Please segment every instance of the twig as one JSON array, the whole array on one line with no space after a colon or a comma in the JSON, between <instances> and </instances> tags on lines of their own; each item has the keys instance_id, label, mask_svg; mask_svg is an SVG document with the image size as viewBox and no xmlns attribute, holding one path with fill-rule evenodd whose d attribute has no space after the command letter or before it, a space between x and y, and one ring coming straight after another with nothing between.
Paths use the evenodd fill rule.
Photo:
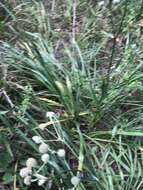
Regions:
<instances>
[{"instance_id":1,"label":"twig","mask_svg":"<svg viewBox=\"0 0 143 190\"><path fill-rule=\"evenodd\" d=\"M109 65L107 70L106 81L103 81L106 83L103 85L106 85L106 88L100 99L100 102L105 98L108 92L108 90L110 79L111 68L113 64L113 61L116 48L117 41L116 41L122 29L123 23L126 16L127 10L127 5L128 5L127 1L126 1L124 9L124 11L119 27L117 32L114 36L112 49L110 58ZM111 8L111 7L112 6L108 7ZM111 20L112 22L112 19Z\"/></svg>"},{"instance_id":2,"label":"twig","mask_svg":"<svg viewBox=\"0 0 143 190\"><path fill-rule=\"evenodd\" d=\"M122 17L121 24L120 22L119 28L115 36L114 37L112 51L110 59L110 61L107 73L107 84L109 81L110 74L112 63L113 65L113 60L116 47L116 40L118 37L121 31L123 23L124 20L127 12L127 0L126 2L124 10L124 13Z\"/></svg>"},{"instance_id":3,"label":"twig","mask_svg":"<svg viewBox=\"0 0 143 190\"><path fill-rule=\"evenodd\" d=\"M75 41L76 25L76 13L77 1L75 0L73 0L73 16L72 29L72 33L73 41Z\"/></svg>"},{"instance_id":4,"label":"twig","mask_svg":"<svg viewBox=\"0 0 143 190\"><path fill-rule=\"evenodd\" d=\"M6 101L8 102L12 109L14 106L14 105L11 100L7 94L5 90L2 91L4 92L2 92L5 97Z\"/></svg>"},{"instance_id":5,"label":"twig","mask_svg":"<svg viewBox=\"0 0 143 190\"><path fill-rule=\"evenodd\" d=\"M53 13L55 9L55 0L53 0L52 3L51 12Z\"/></svg>"}]
</instances>

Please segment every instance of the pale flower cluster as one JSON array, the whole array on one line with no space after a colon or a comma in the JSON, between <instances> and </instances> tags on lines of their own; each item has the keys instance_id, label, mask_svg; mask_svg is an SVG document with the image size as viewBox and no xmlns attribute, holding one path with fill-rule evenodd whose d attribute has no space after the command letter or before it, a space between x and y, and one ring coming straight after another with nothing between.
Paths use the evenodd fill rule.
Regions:
<instances>
[{"instance_id":1,"label":"pale flower cluster","mask_svg":"<svg viewBox=\"0 0 143 190\"><path fill-rule=\"evenodd\" d=\"M32 176L31 178L32 172L32 168L36 167L37 166L37 162L36 159L32 158L28 158L26 162L26 167L22 168L20 171L20 175L23 179L24 177L24 184L26 185L30 185L31 183Z\"/></svg>"},{"instance_id":2,"label":"pale flower cluster","mask_svg":"<svg viewBox=\"0 0 143 190\"><path fill-rule=\"evenodd\" d=\"M47 180L48 182L48 177L46 177L40 174L35 172L34 174L33 169L34 168L39 168L37 161L35 158L28 158L25 165L26 165L25 167L20 170L20 176L23 178L25 186L26 185L32 185L30 184L34 181L37 181L38 186L40 186L44 185ZM32 139L36 145L37 144L39 146L38 149L40 155L41 153L41 160L45 166L50 160L50 153L54 153L60 158L65 158L66 153L64 149L58 149L57 151L53 151L51 152L51 150L48 144L46 144L42 138L43 137L37 136L33 136ZM37 177L35 178L33 180L33 177Z\"/></svg>"},{"instance_id":3,"label":"pale flower cluster","mask_svg":"<svg viewBox=\"0 0 143 190\"><path fill-rule=\"evenodd\" d=\"M25 166L21 169L19 174L23 179L24 184L29 186L33 182L37 182L38 187L39 186L42 186L46 184L51 184L51 176L53 176L55 172L55 168L54 165L58 168L59 167L60 169L60 162L65 164L65 167L67 167L66 157L66 153L65 149L61 148L57 150L55 150L51 149L50 145L46 143L49 141L44 140L42 137L37 135L32 137L33 142L38 146L37 149L41 160L31 157L26 160ZM80 182L80 177L76 176L75 177L72 173L71 178L71 185L73 185L73 190ZM44 168L47 169L50 165L50 169L51 175L47 176L46 176L40 171L45 171ZM46 116L51 119L56 116L54 112L47 112ZM59 136L56 138L63 143L63 142ZM45 125L44 128L47 125L43 124L41 125ZM58 160L57 164L56 161L56 160ZM53 163L55 164L53 165L52 165ZM70 167L69 165L69 167L68 170Z\"/></svg>"}]
</instances>

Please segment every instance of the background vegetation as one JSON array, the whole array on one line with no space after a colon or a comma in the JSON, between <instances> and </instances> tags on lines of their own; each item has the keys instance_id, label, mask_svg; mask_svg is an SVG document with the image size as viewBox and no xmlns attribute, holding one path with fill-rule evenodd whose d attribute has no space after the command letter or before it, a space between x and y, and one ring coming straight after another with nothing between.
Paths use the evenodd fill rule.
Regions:
<instances>
[{"instance_id":1,"label":"background vegetation","mask_svg":"<svg viewBox=\"0 0 143 190\"><path fill-rule=\"evenodd\" d=\"M81 174L81 183L77 189L110 190L143 190L143 184L143 83L143 41L142 37L143 23L143 0L122 0L116 3L112 0L108 1L80 0L22 1L14 0L4 1L0 0L0 101L0 188L3 189L23 190L35 188L40 189L49 189L45 186L39 188L36 183L29 187L25 186L19 175L19 170L25 164L25 160L29 157L34 157L39 159L39 154L36 147L31 138L35 135L39 135L45 139L51 140L49 144L54 149L64 147L66 151L66 159L74 175L79 169ZM65 134L65 143L58 144L53 141L55 134L54 126L58 128L55 121L49 122L46 131L42 131L38 128L39 124L49 121L44 115L49 111L56 112L60 125L60 134ZM67 189L71 188L70 181L70 176L66 175L64 183L60 184L59 177L61 175L60 171L53 176L52 190L63 188Z\"/></svg>"}]
</instances>

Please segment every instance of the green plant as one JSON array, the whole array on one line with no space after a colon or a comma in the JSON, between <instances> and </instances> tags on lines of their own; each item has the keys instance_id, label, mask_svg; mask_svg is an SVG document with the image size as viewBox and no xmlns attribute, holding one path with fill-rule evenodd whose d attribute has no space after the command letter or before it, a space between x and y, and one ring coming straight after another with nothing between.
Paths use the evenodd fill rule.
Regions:
<instances>
[{"instance_id":1,"label":"green plant","mask_svg":"<svg viewBox=\"0 0 143 190\"><path fill-rule=\"evenodd\" d=\"M52 158L53 166L41 168L41 175L47 176L47 170L51 172L53 167L55 171L52 177L51 189L72 188L73 180L78 186L74 189L83 189L112 190L116 189L123 190L142 190L143 186L142 173L142 166L143 162L142 153L142 121L143 115L142 96L143 98L142 87L142 45L141 41L142 25L142 1L121 1L114 4L114 1L100 2L82 0L73 2L69 0L66 2L58 1L50 1L48 5L44 5L45 2L28 1L27 3L19 4L10 11L5 3L4 6L8 14L8 19L4 20L3 25L8 27L7 40L4 36L0 49L0 54L2 58L0 83L1 87L0 124L1 128L0 132L0 141L2 145L2 149L7 148L2 153L2 158L0 166L1 171L0 177L3 178L3 186L11 185L14 190L19 187L23 190L27 188L20 177L19 172L22 166L25 166L25 161L30 157L34 158L40 163L42 162L38 151L38 147L31 138L35 136L41 137L55 152L61 148L66 150L66 160L59 160L58 156L48 152ZM56 114L56 118L46 121L45 112ZM71 172L78 177L71 181ZM32 169L32 174L37 171L39 165ZM60 143L56 143L55 138L59 137ZM30 187L35 188L36 183ZM66 170L68 165L70 171ZM9 170L5 169L9 166ZM60 180L62 175L62 183Z\"/></svg>"}]
</instances>

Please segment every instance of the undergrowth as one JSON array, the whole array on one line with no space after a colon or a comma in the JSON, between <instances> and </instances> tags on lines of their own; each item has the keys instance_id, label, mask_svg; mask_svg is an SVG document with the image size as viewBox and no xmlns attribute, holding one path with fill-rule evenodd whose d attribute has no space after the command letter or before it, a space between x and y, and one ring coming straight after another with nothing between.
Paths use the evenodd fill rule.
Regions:
<instances>
[{"instance_id":1,"label":"undergrowth","mask_svg":"<svg viewBox=\"0 0 143 190\"><path fill-rule=\"evenodd\" d=\"M77 0L57 1L13 1L0 2L4 14L0 22L0 33L2 33L0 52L1 59L0 66L0 155L0 187L6 189L21 190L32 189L75 189L80 190L84 189L103 190L143 190L143 145L142 141L143 135L142 129L143 115L143 87L142 83L143 71L143 63L142 58L143 54L142 45L142 17L143 1L122 0L117 2L115 1L95 1ZM34 181L27 186L23 181L19 174L21 168L25 166L26 160L30 157L36 159L37 164L36 169L32 169L32 177L37 177ZM42 138L46 144L50 147L47 152L51 159L41 169L41 152L39 152L38 146L33 141L33 135ZM44 176L44 183L39 187L37 183L38 179L37 174ZM64 159L57 157L59 148L65 151ZM73 182L75 176L78 178ZM79 182L74 186L75 181Z\"/></svg>"}]
</instances>

